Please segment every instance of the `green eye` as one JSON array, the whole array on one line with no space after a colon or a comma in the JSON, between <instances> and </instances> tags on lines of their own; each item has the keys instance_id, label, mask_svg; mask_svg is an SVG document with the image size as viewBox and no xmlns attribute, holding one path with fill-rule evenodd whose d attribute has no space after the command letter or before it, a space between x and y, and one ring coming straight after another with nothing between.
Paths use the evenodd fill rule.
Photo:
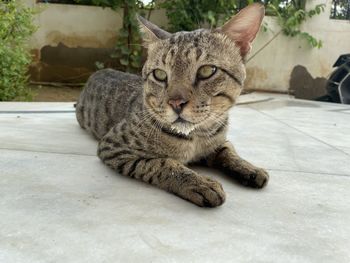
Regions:
<instances>
[{"instance_id":1,"label":"green eye","mask_svg":"<svg viewBox=\"0 0 350 263\"><path fill-rule=\"evenodd\" d=\"M207 79L214 75L216 73L217 69L215 66L210 65L206 65L204 66L203 66L198 69L197 76L198 79Z\"/></svg>"},{"instance_id":2,"label":"green eye","mask_svg":"<svg viewBox=\"0 0 350 263\"><path fill-rule=\"evenodd\" d=\"M155 69L153 72L153 75L155 79L162 82L166 81L167 77L167 75L165 71L159 69Z\"/></svg>"}]
</instances>

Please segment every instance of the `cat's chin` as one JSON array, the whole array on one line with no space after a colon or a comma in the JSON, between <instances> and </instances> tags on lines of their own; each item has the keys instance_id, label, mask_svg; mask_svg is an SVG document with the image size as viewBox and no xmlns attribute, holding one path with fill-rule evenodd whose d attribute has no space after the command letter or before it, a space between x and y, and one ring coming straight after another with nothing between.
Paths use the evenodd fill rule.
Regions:
<instances>
[{"instance_id":1,"label":"cat's chin","mask_svg":"<svg viewBox=\"0 0 350 263\"><path fill-rule=\"evenodd\" d=\"M185 135L189 135L195 128L195 127L192 123L186 122L176 122L171 125L171 129L177 133L179 133Z\"/></svg>"}]
</instances>

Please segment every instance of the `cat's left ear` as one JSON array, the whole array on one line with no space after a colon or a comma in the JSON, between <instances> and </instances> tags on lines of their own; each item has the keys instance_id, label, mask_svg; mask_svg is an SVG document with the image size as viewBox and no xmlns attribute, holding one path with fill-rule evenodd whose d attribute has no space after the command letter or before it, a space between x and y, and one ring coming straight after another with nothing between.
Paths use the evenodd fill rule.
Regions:
<instances>
[{"instance_id":1,"label":"cat's left ear","mask_svg":"<svg viewBox=\"0 0 350 263\"><path fill-rule=\"evenodd\" d=\"M147 47L150 43L163 39L169 38L172 34L160 28L144 18L140 16L137 16L141 32L143 36L144 45Z\"/></svg>"},{"instance_id":2,"label":"cat's left ear","mask_svg":"<svg viewBox=\"0 0 350 263\"><path fill-rule=\"evenodd\" d=\"M216 30L216 31L224 34L230 38L240 48L241 54L243 58L248 54L251 48L251 44L255 38L260 28L263 19L265 14L265 10L264 5L256 3L250 5L243 9L236 15L228 21L221 27Z\"/></svg>"}]
</instances>

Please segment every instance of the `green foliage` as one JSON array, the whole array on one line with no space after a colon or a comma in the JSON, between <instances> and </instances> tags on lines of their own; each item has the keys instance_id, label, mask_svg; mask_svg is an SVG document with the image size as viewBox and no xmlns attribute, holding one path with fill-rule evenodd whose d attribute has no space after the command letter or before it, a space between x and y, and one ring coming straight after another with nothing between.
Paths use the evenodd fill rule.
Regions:
<instances>
[{"instance_id":1,"label":"green foliage","mask_svg":"<svg viewBox=\"0 0 350 263\"><path fill-rule=\"evenodd\" d=\"M281 27L283 33L287 36L296 37L294 36L299 36L303 38L313 47L322 48L322 41L317 39L308 33L300 30L301 25L307 20L314 16L319 14L324 11L325 5L323 4L316 5L313 9L306 11L301 7L305 5L305 2L301 1L290 2L283 6L278 4L279 1L272 1L267 7L267 12L271 14L276 16L278 22Z\"/></svg>"},{"instance_id":2,"label":"green foliage","mask_svg":"<svg viewBox=\"0 0 350 263\"><path fill-rule=\"evenodd\" d=\"M211 0L171 0L162 2L159 7L165 8L168 19L169 20L170 28L169 30L173 32L184 30L185 31L189 31L203 27L203 26L216 27L222 24L225 20L227 18L231 16L236 12L237 8L237 1L233 0L219 0L215 1Z\"/></svg>"},{"instance_id":3,"label":"green foliage","mask_svg":"<svg viewBox=\"0 0 350 263\"><path fill-rule=\"evenodd\" d=\"M132 0L124 0L124 6L123 26L119 32L115 50L114 54L111 56L119 59L119 62L126 72L134 72L139 70L141 66L142 51L141 40L138 23L136 19L136 15L139 8L139 4L138 1Z\"/></svg>"},{"instance_id":4,"label":"green foliage","mask_svg":"<svg viewBox=\"0 0 350 263\"><path fill-rule=\"evenodd\" d=\"M308 41L311 46L320 48L322 46L322 42L316 39L308 33L300 30L302 23L323 11L325 7L323 4L315 6L314 8L308 11L304 11L306 0L220 0L169 0L159 5L166 9L167 14L170 26L170 30L174 32L183 30L187 31L196 29L205 26L210 28L220 26L225 22L227 18L238 12L238 11L246 6L255 2L263 3L267 7L266 14L276 16L284 34L291 37L300 36ZM268 26L264 23L263 28L265 32Z\"/></svg>"},{"instance_id":5,"label":"green foliage","mask_svg":"<svg viewBox=\"0 0 350 263\"><path fill-rule=\"evenodd\" d=\"M274 0L267 0L263 1L257 0L167 0L160 4L160 7L165 8L170 26L169 30L173 32L184 30L187 31L194 30L203 27L207 27L212 28L220 26L229 18L243 8L250 4L257 2L263 3L266 6Z\"/></svg>"},{"instance_id":6,"label":"green foliage","mask_svg":"<svg viewBox=\"0 0 350 263\"><path fill-rule=\"evenodd\" d=\"M25 7L21 4L19 0L12 0L7 2L1 1L0 4L0 101L6 101L15 99L30 99L30 92L27 86L27 71L32 58L26 44L27 44L29 38L35 30L35 26L33 24L33 9Z\"/></svg>"},{"instance_id":7,"label":"green foliage","mask_svg":"<svg viewBox=\"0 0 350 263\"><path fill-rule=\"evenodd\" d=\"M331 18L334 19L350 20L350 1L348 0L334 0L336 1L332 1L332 7L331 14Z\"/></svg>"}]
</instances>

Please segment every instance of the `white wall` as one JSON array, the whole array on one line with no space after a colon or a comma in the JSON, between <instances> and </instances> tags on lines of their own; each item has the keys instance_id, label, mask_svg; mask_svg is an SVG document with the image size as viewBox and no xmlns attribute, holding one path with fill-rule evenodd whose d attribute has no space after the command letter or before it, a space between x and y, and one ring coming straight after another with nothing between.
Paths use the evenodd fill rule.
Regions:
<instances>
[{"instance_id":1,"label":"white wall","mask_svg":"<svg viewBox=\"0 0 350 263\"><path fill-rule=\"evenodd\" d=\"M30 44L33 49L39 49L46 45L57 46L60 42L69 47L110 48L114 46L118 31L122 25L122 9L116 12L108 8L104 8L91 6L77 5L53 4L36 3L36 0L24 0L29 5L37 7L40 11L37 16L36 23L38 26L38 30L33 36ZM150 20L159 22L164 25L166 22L166 18L164 10L156 10L152 12Z\"/></svg>"},{"instance_id":2,"label":"white wall","mask_svg":"<svg viewBox=\"0 0 350 263\"><path fill-rule=\"evenodd\" d=\"M331 71L333 64L340 54L346 53L350 53L350 21L329 19L331 8L331 0L307 0L307 8L320 4L326 4L325 12L319 15L314 17L303 25L302 30L323 41L323 47L320 49L310 47L308 43L304 40L296 37L292 38L280 35L268 46L260 53L247 63L248 70L248 77L246 83L247 88L257 89L279 91L287 91L289 87L289 80L291 72L296 65L304 65L314 77L327 77ZM271 17L266 17L265 21L271 26L273 32L260 33L253 47L252 55L279 31L278 27Z\"/></svg>"}]
</instances>

